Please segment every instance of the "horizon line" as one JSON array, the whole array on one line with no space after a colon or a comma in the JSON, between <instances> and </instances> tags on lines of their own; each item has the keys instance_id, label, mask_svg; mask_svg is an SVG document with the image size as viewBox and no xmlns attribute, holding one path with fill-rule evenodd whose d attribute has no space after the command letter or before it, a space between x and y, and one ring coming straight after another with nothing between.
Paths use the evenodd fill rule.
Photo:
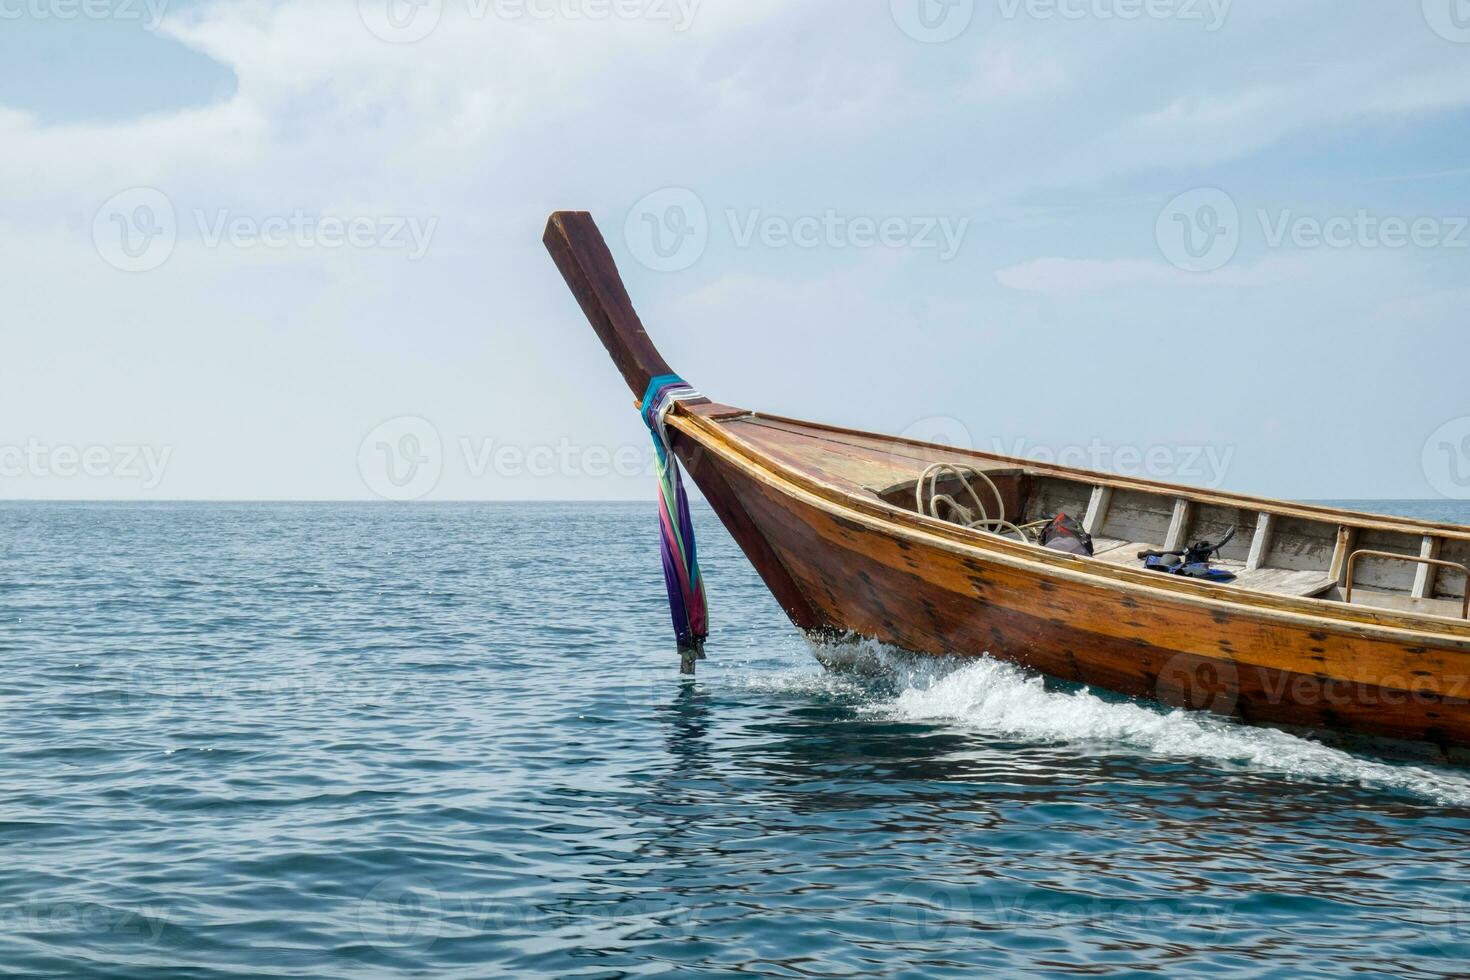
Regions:
<instances>
[{"instance_id":1,"label":"horizon line","mask_svg":"<svg viewBox=\"0 0 1470 980\"><path fill-rule=\"evenodd\" d=\"M629 504L658 503L655 498L514 498L495 499L469 498L394 501L377 498L248 498L210 497L188 498L0 498L0 505L24 503L34 504L340 504L401 505L417 506L479 504L589 503L594 504L625 503ZM1305 496L1279 498L1284 501L1312 503L1329 502L1396 502L1456 504L1470 501L1445 497L1363 496ZM704 499L691 496L691 503L708 503Z\"/></svg>"}]
</instances>

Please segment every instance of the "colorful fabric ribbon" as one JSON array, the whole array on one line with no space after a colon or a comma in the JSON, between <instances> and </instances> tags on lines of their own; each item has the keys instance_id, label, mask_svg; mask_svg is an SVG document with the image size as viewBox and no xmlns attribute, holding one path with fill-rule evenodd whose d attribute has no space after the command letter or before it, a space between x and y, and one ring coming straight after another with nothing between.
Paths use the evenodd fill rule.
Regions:
<instances>
[{"instance_id":1,"label":"colorful fabric ribbon","mask_svg":"<svg viewBox=\"0 0 1470 980\"><path fill-rule=\"evenodd\" d=\"M704 583L698 566L696 545L686 493L665 425L666 415L677 402L704 397L675 374L652 378L641 403L641 413L653 437L656 453L660 492L661 549L665 579L673 623L686 672L692 672L694 659L702 657L704 642L708 634L708 613Z\"/></svg>"}]
</instances>

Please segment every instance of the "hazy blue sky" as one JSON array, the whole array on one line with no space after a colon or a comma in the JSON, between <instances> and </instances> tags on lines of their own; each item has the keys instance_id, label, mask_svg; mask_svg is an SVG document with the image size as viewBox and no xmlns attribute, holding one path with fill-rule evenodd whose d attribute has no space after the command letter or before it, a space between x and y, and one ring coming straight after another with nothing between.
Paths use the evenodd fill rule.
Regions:
<instances>
[{"instance_id":1,"label":"hazy blue sky","mask_svg":"<svg viewBox=\"0 0 1470 980\"><path fill-rule=\"evenodd\" d=\"M193 3L134 0L0 0L0 267L5 281L0 379L0 496L54 498L650 498L642 429L628 394L539 244L548 211L587 208L601 221L650 330L675 368L719 400L785 414L1101 465L1285 497L1470 495L1470 0L1029 0L401 0Z\"/></svg>"}]
</instances>

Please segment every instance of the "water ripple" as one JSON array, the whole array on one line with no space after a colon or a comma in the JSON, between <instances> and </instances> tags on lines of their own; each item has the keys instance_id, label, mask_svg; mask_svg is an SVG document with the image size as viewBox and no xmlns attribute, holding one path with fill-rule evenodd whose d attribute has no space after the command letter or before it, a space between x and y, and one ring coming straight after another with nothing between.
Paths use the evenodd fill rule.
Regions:
<instances>
[{"instance_id":1,"label":"water ripple","mask_svg":"<svg viewBox=\"0 0 1470 980\"><path fill-rule=\"evenodd\" d=\"M6 562L0 575L0 755L0 844L0 969L26 974L131 977L621 975L954 976L975 974L1459 974L1470 951L1465 833L1470 829L1470 781L1462 772L1368 757L1300 739L1057 686L989 661L927 661L869 648L863 670L820 667L707 510L697 512L716 628L710 659L694 683L676 677L650 507L613 505L399 506L3 504Z\"/></svg>"}]
</instances>

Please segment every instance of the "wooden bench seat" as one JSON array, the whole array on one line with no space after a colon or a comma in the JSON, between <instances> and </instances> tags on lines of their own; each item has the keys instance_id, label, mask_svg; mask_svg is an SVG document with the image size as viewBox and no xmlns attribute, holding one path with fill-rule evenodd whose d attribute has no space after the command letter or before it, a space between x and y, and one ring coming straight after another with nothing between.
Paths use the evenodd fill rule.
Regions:
<instances>
[{"instance_id":1,"label":"wooden bench seat","mask_svg":"<svg viewBox=\"0 0 1470 980\"><path fill-rule=\"evenodd\" d=\"M1249 570L1232 562L1219 562L1220 566L1236 572L1238 578L1230 585L1254 591L1305 597L1319 596L1335 587L1337 583L1327 572L1319 570L1299 570L1280 568L1261 568Z\"/></svg>"}]
</instances>

